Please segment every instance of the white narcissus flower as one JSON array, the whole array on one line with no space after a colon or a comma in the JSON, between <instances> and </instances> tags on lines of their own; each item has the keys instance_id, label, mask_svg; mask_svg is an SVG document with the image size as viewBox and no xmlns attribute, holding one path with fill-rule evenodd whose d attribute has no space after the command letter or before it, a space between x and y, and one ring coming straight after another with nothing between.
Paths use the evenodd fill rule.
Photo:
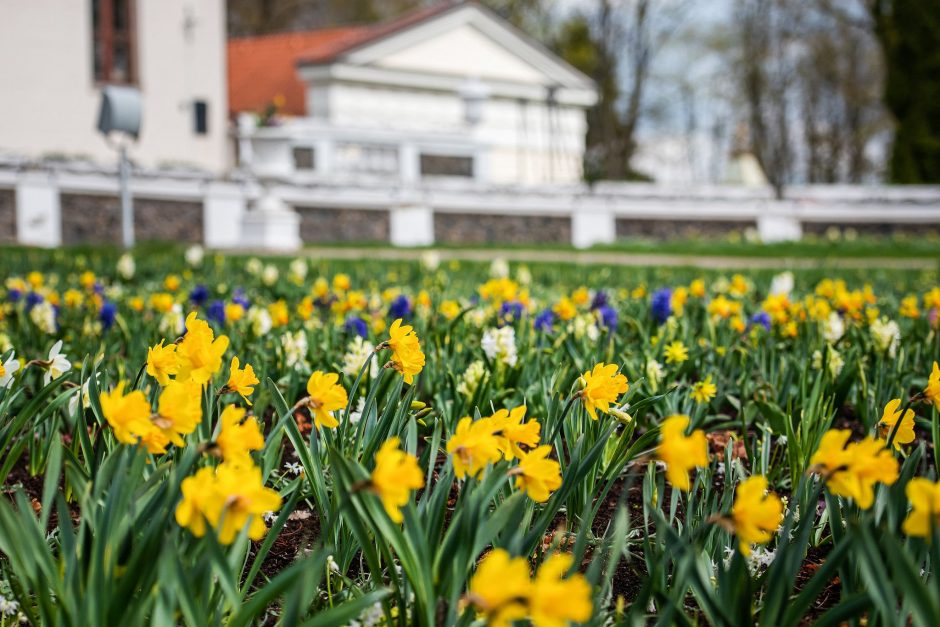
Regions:
<instances>
[{"instance_id":1,"label":"white narcissus flower","mask_svg":"<svg viewBox=\"0 0 940 627\"><path fill-rule=\"evenodd\" d=\"M841 316L835 312L831 312L827 320L823 321L823 335L827 342L832 344L837 342L843 335L845 331L845 326Z\"/></svg>"},{"instance_id":2,"label":"white narcissus flower","mask_svg":"<svg viewBox=\"0 0 940 627\"><path fill-rule=\"evenodd\" d=\"M262 282L267 286L273 286L277 282L279 277L279 273L277 267L271 264L265 266L262 275Z\"/></svg>"},{"instance_id":3,"label":"white narcissus flower","mask_svg":"<svg viewBox=\"0 0 940 627\"><path fill-rule=\"evenodd\" d=\"M65 354L60 352L62 345L62 340L58 340L50 350L48 357L49 364L43 379L44 385L48 385L52 380L58 378L71 369L71 363Z\"/></svg>"},{"instance_id":4,"label":"white narcissus flower","mask_svg":"<svg viewBox=\"0 0 940 627\"><path fill-rule=\"evenodd\" d=\"M509 271L510 271L508 262L502 258L495 258L491 264L490 271L491 276L495 278L505 278L509 276Z\"/></svg>"},{"instance_id":5,"label":"white narcissus flower","mask_svg":"<svg viewBox=\"0 0 940 627\"><path fill-rule=\"evenodd\" d=\"M197 267L201 266L205 254L203 247L197 244L188 248L185 253L185 259L188 264L193 267Z\"/></svg>"},{"instance_id":6,"label":"white narcissus flower","mask_svg":"<svg viewBox=\"0 0 940 627\"><path fill-rule=\"evenodd\" d=\"M11 386L13 379L13 375L20 369L20 362L15 357L15 353L11 353L11 354L5 363L0 363L0 388L8 388Z\"/></svg>"},{"instance_id":7,"label":"white narcissus flower","mask_svg":"<svg viewBox=\"0 0 940 627\"><path fill-rule=\"evenodd\" d=\"M286 332L280 338L285 357L285 365L290 368L304 369L307 365L306 358L308 351L308 343L306 334L303 330L299 330L294 333Z\"/></svg>"},{"instance_id":8,"label":"white narcissus flower","mask_svg":"<svg viewBox=\"0 0 940 627\"><path fill-rule=\"evenodd\" d=\"M265 307L251 306L247 313L247 317L252 327L252 331L256 337L262 337L268 333L272 327L273 323L270 314Z\"/></svg>"},{"instance_id":9,"label":"white narcissus flower","mask_svg":"<svg viewBox=\"0 0 940 627\"><path fill-rule=\"evenodd\" d=\"M877 319L870 325L870 333L874 344L880 353L887 354L890 358L894 358L901 339L900 329L898 325L895 321L884 319Z\"/></svg>"},{"instance_id":10,"label":"white narcissus flower","mask_svg":"<svg viewBox=\"0 0 940 627\"><path fill-rule=\"evenodd\" d=\"M440 264L440 254L434 250L428 250L421 255L421 263L424 268L430 271L437 270Z\"/></svg>"},{"instance_id":11,"label":"white narcissus flower","mask_svg":"<svg viewBox=\"0 0 940 627\"><path fill-rule=\"evenodd\" d=\"M132 279L136 270L136 265L133 256L129 253L124 253L119 259L116 267L117 271L122 278L126 280Z\"/></svg>"},{"instance_id":12,"label":"white narcissus flower","mask_svg":"<svg viewBox=\"0 0 940 627\"><path fill-rule=\"evenodd\" d=\"M792 272L787 271L782 273L778 274L773 277L769 291L769 294L776 296L780 295L789 296L794 287L794 276Z\"/></svg>"},{"instance_id":13,"label":"white narcissus flower","mask_svg":"<svg viewBox=\"0 0 940 627\"><path fill-rule=\"evenodd\" d=\"M308 270L307 262L301 258L297 258L292 261L289 266L290 278L299 282L303 282L307 276Z\"/></svg>"}]
</instances>

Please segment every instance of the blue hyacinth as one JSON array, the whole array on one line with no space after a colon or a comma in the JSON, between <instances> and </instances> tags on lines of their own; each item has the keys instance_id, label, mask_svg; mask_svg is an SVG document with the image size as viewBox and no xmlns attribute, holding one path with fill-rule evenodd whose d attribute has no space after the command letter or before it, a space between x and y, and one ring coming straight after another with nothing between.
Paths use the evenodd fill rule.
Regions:
<instances>
[{"instance_id":1,"label":"blue hyacinth","mask_svg":"<svg viewBox=\"0 0 940 627\"><path fill-rule=\"evenodd\" d=\"M194 287L190 293L189 298L192 303L198 306L200 306L208 299L209 293L205 285L199 284Z\"/></svg>"},{"instance_id":2,"label":"blue hyacinth","mask_svg":"<svg viewBox=\"0 0 940 627\"><path fill-rule=\"evenodd\" d=\"M752 316L751 321L754 324L758 324L762 326L769 331L771 328L771 318L769 314L764 311L760 311Z\"/></svg>"},{"instance_id":3,"label":"blue hyacinth","mask_svg":"<svg viewBox=\"0 0 940 627\"><path fill-rule=\"evenodd\" d=\"M44 301L43 296L35 292L29 292L26 297L25 303L25 307L26 311L30 311L34 307Z\"/></svg>"},{"instance_id":4,"label":"blue hyacinth","mask_svg":"<svg viewBox=\"0 0 940 627\"><path fill-rule=\"evenodd\" d=\"M111 302L104 302L100 308L98 318L102 325L103 330L108 330L114 323L117 312L117 307L115 303Z\"/></svg>"},{"instance_id":5,"label":"blue hyacinth","mask_svg":"<svg viewBox=\"0 0 940 627\"><path fill-rule=\"evenodd\" d=\"M391 319L406 318L410 317L412 310L411 302L406 295L400 295L392 301L389 307L388 314Z\"/></svg>"},{"instance_id":6,"label":"blue hyacinth","mask_svg":"<svg viewBox=\"0 0 940 627\"><path fill-rule=\"evenodd\" d=\"M607 305L603 305L597 309L599 319L602 325L608 329L612 330L616 328L618 321L618 316L617 312L614 308Z\"/></svg>"},{"instance_id":7,"label":"blue hyacinth","mask_svg":"<svg viewBox=\"0 0 940 627\"><path fill-rule=\"evenodd\" d=\"M591 305L591 310L597 310L602 308L608 306L609 300L606 291L600 290L595 293Z\"/></svg>"},{"instance_id":8,"label":"blue hyacinth","mask_svg":"<svg viewBox=\"0 0 940 627\"><path fill-rule=\"evenodd\" d=\"M344 327L344 331L348 334L354 334L363 338L367 338L368 330L367 325L365 321L359 317L355 316L350 316L345 320Z\"/></svg>"},{"instance_id":9,"label":"blue hyacinth","mask_svg":"<svg viewBox=\"0 0 940 627\"><path fill-rule=\"evenodd\" d=\"M499 325L502 326L503 324L510 323L523 315L525 308L523 304L517 301L506 301L501 304L499 315Z\"/></svg>"},{"instance_id":10,"label":"blue hyacinth","mask_svg":"<svg viewBox=\"0 0 940 627\"><path fill-rule=\"evenodd\" d=\"M651 311L654 318L659 324L664 323L672 314L672 307L671 302L672 292L672 288L661 288L653 293L651 300Z\"/></svg>"},{"instance_id":11,"label":"blue hyacinth","mask_svg":"<svg viewBox=\"0 0 940 627\"><path fill-rule=\"evenodd\" d=\"M546 308L539 313L535 318L534 323L535 330L550 334L553 330L553 326L555 321L555 314L550 308Z\"/></svg>"},{"instance_id":12,"label":"blue hyacinth","mask_svg":"<svg viewBox=\"0 0 940 627\"><path fill-rule=\"evenodd\" d=\"M225 326L225 303L221 300L215 300L207 307L207 317L211 320L215 322L220 326Z\"/></svg>"}]
</instances>

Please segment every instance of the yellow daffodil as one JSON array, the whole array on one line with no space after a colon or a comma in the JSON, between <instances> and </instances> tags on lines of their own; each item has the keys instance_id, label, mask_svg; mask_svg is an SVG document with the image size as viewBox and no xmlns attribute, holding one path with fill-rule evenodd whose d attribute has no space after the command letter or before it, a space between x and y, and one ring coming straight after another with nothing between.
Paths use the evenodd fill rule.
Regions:
<instances>
[{"instance_id":1,"label":"yellow daffodil","mask_svg":"<svg viewBox=\"0 0 940 627\"><path fill-rule=\"evenodd\" d=\"M175 516L178 524L187 528L198 537L204 536L207 526L217 529L219 543L226 545L231 544L242 530L247 526L249 539L260 540L267 530L262 516L281 507L281 499L277 492L264 486L260 469L252 465L235 464L224 462L215 469L202 468L194 476L186 478L181 485L183 499L176 509Z\"/></svg>"},{"instance_id":2,"label":"yellow daffodil","mask_svg":"<svg viewBox=\"0 0 940 627\"><path fill-rule=\"evenodd\" d=\"M562 482L559 462L548 458L553 448L548 445L542 445L527 453L520 454L518 465L510 470L509 474L516 478L516 487L521 490L525 490L532 501L541 502L547 501L553 491L560 487Z\"/></svg>"},{"instance_id":3,"label":"yellow daffodil","mask_svg":"<svg viewBox=\"0 0 940 627\"><path fill-rule=\"evenodd\" d=\"M568 297L562 297L552 308L553 312L557 315L560 320L565 321L573 319L577 314L577 310L575 305Z\"/></svg>"},{"instance_id":4,"label":"yellow daffodil","mask_svg":"<svg viewBox=\"0 0 940 627\"><path fill-rule=\"evenodd\" d=\"M616 404L620 395L626 393L629 389L626 375L618 373L619 367L615 364L609 364L599 363L594 366L593 370L581 374L584 384L580 393L583 404L592 419L597 420L597 410L609 414L610 404Z\"/></svg>"},{"instance_id":5,"label":"yellow daffodil","mask_svg":"<svg viewBox=\"0 0 940 627\"><path fill-rule=\"evenodd\" d=\"M157 416L153 417L153 422L162 432L168 441L178 446L185 446L181 436L193 433L198 425L202 418L202 400L201 387L192 380L186 381L170 381L159 396Z\"/></svg>"},{"instance_id":6,"label":"yellow daffodil","mask_svg":"<svg viewBox=\"0 0 940 627\"><path fill-rule=\"evenodd\" d=\"M717 394L717 387L712 381L711 375L709 375L704 379L693 384L691 392L691 398L697 403L701 404L710 402Z\"/></svg>"},{"instance_id":7,"label":"yellow daffodil","mask_svg":"<svg viewBox=\"0 0 940 627\"><path fill-rule=\"evenodd\" d=\"M220 430L216 442L224 461L246 464L251 464L250 450L260 450L264 445L264 439L257 421L253 416L243 420L247 410L229 404L223 411L220 417Z\"/></svg>"},{"instance_id":8,"label":"yellow daffodil","mask_svg":"<svg viewBox=\"0 0 940 627\"><path fill-rule=\"evenodd\" d=\"M229 343L228 336L221 335L215 339L214 333L206 321L198 319L196 312L191 312L185 320L186 334L177 346L178 371L177 378L183 380L190 378L201 385L205 385L222 366L222 356L228 347Z\"/></svg>"},{"instance_id":9,"label":"yellow daffodil","mask_svg":"<svg viewBox=\"0 0 940 627\"><path fill-rule=\"evenodd\" d=\"M150 421L151 408L143 392L138 389L124 395L125 382L120 382L111 392L101 392L100 399L101 409L114 434L118 441L127 444L136 444L141 436L154 429Z\"/></svg>"},{"instance_id":10,"label":"yellow daffodil","mask_svg":"<svg viewBox=\"0 0 940 627\"><path fill-rule=\"evenodd\" d=\"M391 364L394 369L403 375L404 381L409 384L413 383L414 375L420 373L425 364L425 356L421 349L419 340L411 325L402 325L402 319L397 319L392 324L389 330L390 339L386 341L388 346L393 352Z\"/></svg>"},{"instance_id":11,"label":"yellow daffodil","mask_svg":"<svg viewBox=\"0 0 940 627\"><path fill-rule=\"evenodd\" d=\"M694 430L690 436L685 435L690 422L689 416L683 415L673 415L666 418L663 422L660 429L661 438L658 453L658 458L666 464L666 477L672 486L686 492L690 490L689 471L696 468L708 466L708 447L705 435L702 430Z\"/></svg>"},{"instance_id":12,"label":"yellow daffodil","mask_svg":"<svg viewBox=\"0 0 940 627\"><path fill-rule=\"evenodd\" d=\"M176 344L163 345L163 339L158 344L153 346L148 349L146 372L155 379L162 386L166 386L170 380L170 376L176 375L178 371L178 365L176 353Z\"/></svg>"},{"instance_id":13,"label":"yellow daffodil","mask_svg":"<svg viewBox=\"0 0 940 627\"><path fill-rule=\"evenodd\" d=\"M847 444L852 431L839 429L831 429L824 434L819 447L810 460L810 464L820 471L826 479L827 486L833 494L853 499L861 509L869 509L874 502L874 483L893 484L898 478L898 463L890 451L885 448L884 442L870 436L861 441Z\"/></svg>"},{"instance_id":14,"label":"yellow daffodil","mask_svg":"<svg viewBox=\"0 0 940 627\"><path fill-rule=\"evenodd\" d=\"M467 599L486 619L489 626L506 627L516 620L524 618L528 612L527 607L532 585L530 578L528 561L522 557L511 557L506 550L497 548L492 551L481 561L469 583Z\"/></svg>"},{"instance_id":15,"label":"yellow daffodil","mask_svg":"<svg viewBox=\"0 0 940 627\"><path fill-rule=\"evenodd\" d=\"M900 424L897 428L892 443L895 448L901 450L901 445L913 442L915 438L914 423L915 414L913 410L907 408L902 419L900 410L901 399L892 399L885 406L879 425L881 436L887 440L900 419Z\"/></svg>"},{"instance_id":16,"label":"yellow daffodil","mask_svg":"<svg viewBox=\"0 0 940 627\"><path fill-rule=\"evenodd\" d=\"M938 411L940 411L940 367L937 362L934 360L931 373L929 376L927 385L923 392L925 398L934 404Z\"/></svg>"},{"instance_id":17,"label":"yellow daffodil","mask_svg":"<svg viewBox=\"0 0 940 627\"><path fill-rule=\"evenodd\" d=\"M534 627L564 627L570 622L581 623L589 621L593 612L593 604L591 596L591 586L582 574L576 572L565 578L565 574L570 570L573 560L572 555L555 553L546 560L540 567L533 582L529 604L529 615Z\"/></svg>"},{"instance_id":18,"label":"yellow daffodil","mask_svg":"<svg viewBox=\"0 0 940 627\"><path fill-rule=\"evenodd\" d=\"M164 282L164 288L170 292L174 292L179 289L181 283L180 279L177 275L171 274L165 277Z\"/></svg>"},{"instance_id":19,"label":"yellow daffodil","mask_svg":"<svg viewBox=\"0 0 940 627\"><path fill-rule=\"evenodd\" d=\"M750 554L750 544L765 544L770 541L773 533L779 526L783 517L783 502L773 493L767 493L767 481L765 477L755 474L739 484L736 491L731 517L740 545L740 550L745 556Z\"/></svg>"},{"instance_id":20,"label":"yellow daffodil","mask_svg":"<svg viewBox=\"0 0 940 627\"><path fill-rule=\"evenodd\" d=\"M495 433L499 427L490 419L485 418L475 421L469 417L464 417L458 423L455 433L447 442L446 450L452 457L456 478L461 479L468 475L477 477L487 465L497 463L502 455L500 449L500 442Z\"/></svg>"},{"instance_id":21,"label":"yellow daffodil","mask_svg":"<svg viewBox=\"0 0 940 627\"><path fill-rule=\"evenodd\" d=\"M335 373L325 373L321 371L316 371L309 377L306 388L308 395L307 405L310 410L318 431L321 427L334 428L339 424L337 419L330 413L347 407L348 399L346 390L338 383L339 375Z\"/></svg>"},{"instance_id":22,"label":"yellow daffodil","mask_svg":"<svg viewBox=\"0 0 940 627\"><path fill-rule=\"evenodd\" d=\"M459 314L461 310L460 304L456 301L452 300L444 300L439 307L439 312L448 320L454 320Z\"/></svg>"},{"instance_id":23,"label":"yellow daffodil","mask_svg":"<svg viewBox=\"0 0 940 627\"><path fill-rule=\"evenodd\" d=\"M664 350L665 359L666 363L682 363L689 359L689 355L688 350L682 342L678 340L676 340L666 346Z\"/></svg>"},{"instance_id":24,"label":"yellow daffodil","mask_svg":"<svg viewBox=\"0 0 940 627\"><path fill-rule=\"evenodd\" d=\"M912 509L904 520L902 527L904 533L910 536L916 536L928 538L932 536L933 530L940 522L940 483L936 483L924 478L912 478L906 487L906 495L911 504Z\"/></svg>"},{"instance_id":25,"label":"yellow daffodil","mask_svg":"<svg viewBox=\"0 0 940 627\"><path fill-rule=\"evenodd\" d=\"M225 320L232 322L238 322L244 317L246 312L244 307L241 303L227 303L224 308Z\"/></svg>"},{"instance_id":26,"label":"yellow daffodil","mask_svg":"<svg viewBox=\"0 0 940 627\"><path fill-rule=\"evenodd\" d=\"M424 484L424 478L416 457L399 449L400 441L398 437L392 437L383 444L377 453L375 459L375 467L371 475L370 487L373 492L379 496L388 515L394 522L399 523L403 520L401 509L408 501L411 491L422 488Z\"/></svg>"},{"instance_id":27,"label":"yellow daffodil","mask_svg":"<svg viewBox=\"0 0 940 627\"><path fill-rule=\"evenodd\" d=\"M501 409L488 418L494 422L500 449L505 459L511 460L515 457L522 457L524 451L520 445L530 448L535 447L539 442L541 426L537 420L531 420L523 422L527 409L524 405L510 410Z\"/></svg>"},{"instance_id":28,"label":"yellow daffodil","mask_svg":"<svg viewBox=\"0 0 940 627\"><path fill-rule=\"evenodd\" d=\"M250 407L251 403L247 397L254 393L254 386L260 383L250 364L245 364L244 369L239 369L240 364L238 357L233 357L230 366L230 375L226 384L220 392L224 393L231 392L239 394Z\"/></svg>"}]
</instances>

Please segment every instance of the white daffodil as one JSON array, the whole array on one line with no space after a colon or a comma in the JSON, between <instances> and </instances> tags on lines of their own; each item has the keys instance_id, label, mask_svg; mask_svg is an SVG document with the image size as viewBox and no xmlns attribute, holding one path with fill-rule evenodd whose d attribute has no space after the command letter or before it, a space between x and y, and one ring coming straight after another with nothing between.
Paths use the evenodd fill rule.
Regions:
<instances>
[{"instance_id":1,"label":"white daffodil","mask_svg":"<svg viewBox=\"0 0 940 627\"><path fill-rule=\"evenodd\" d=\"M48 365L43 379L44 385L48 385L52 380L58 378L71 369L71 363L65 354L60 352L62 345L62 339L54 344L49 353L48 358L49 365Z\"/></svg>"},{"instance_id":2,"label":"white daffodil","mask_svg":"<svg viewBox=\"0 0 940 627\"><path fill-rule=\"evenodd\" d=\"M0 363L0 388L7 388L11 386L14 374L20 369L20 362L15 357L15 353L11 353L11 354L5 363Z\"/></svg>"}]
</instances>

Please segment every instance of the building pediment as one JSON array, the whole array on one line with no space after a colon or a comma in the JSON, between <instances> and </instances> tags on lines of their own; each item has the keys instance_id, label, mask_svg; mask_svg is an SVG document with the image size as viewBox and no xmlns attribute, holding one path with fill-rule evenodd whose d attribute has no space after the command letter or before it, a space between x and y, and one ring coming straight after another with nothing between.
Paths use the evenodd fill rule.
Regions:
<instances>
[{"instance_id":1,"label":"building pediment","mask_svg":"<svg viewBox=\"0 0 940 627\"><path fill-rule=\"evenodd\" d=\"M349 80L426 88L452 89L455 84L467 78L481 79L508 96L524 97L527 89L544 93L545 87L553 87L573 102L588 105L596 98L594 84L588 77L488 10L474 3L433 7L388 24L366 29L359 36L327 50L319 49L298 56L297 65L304 80Z\"/></svg>"}]
</instances>

